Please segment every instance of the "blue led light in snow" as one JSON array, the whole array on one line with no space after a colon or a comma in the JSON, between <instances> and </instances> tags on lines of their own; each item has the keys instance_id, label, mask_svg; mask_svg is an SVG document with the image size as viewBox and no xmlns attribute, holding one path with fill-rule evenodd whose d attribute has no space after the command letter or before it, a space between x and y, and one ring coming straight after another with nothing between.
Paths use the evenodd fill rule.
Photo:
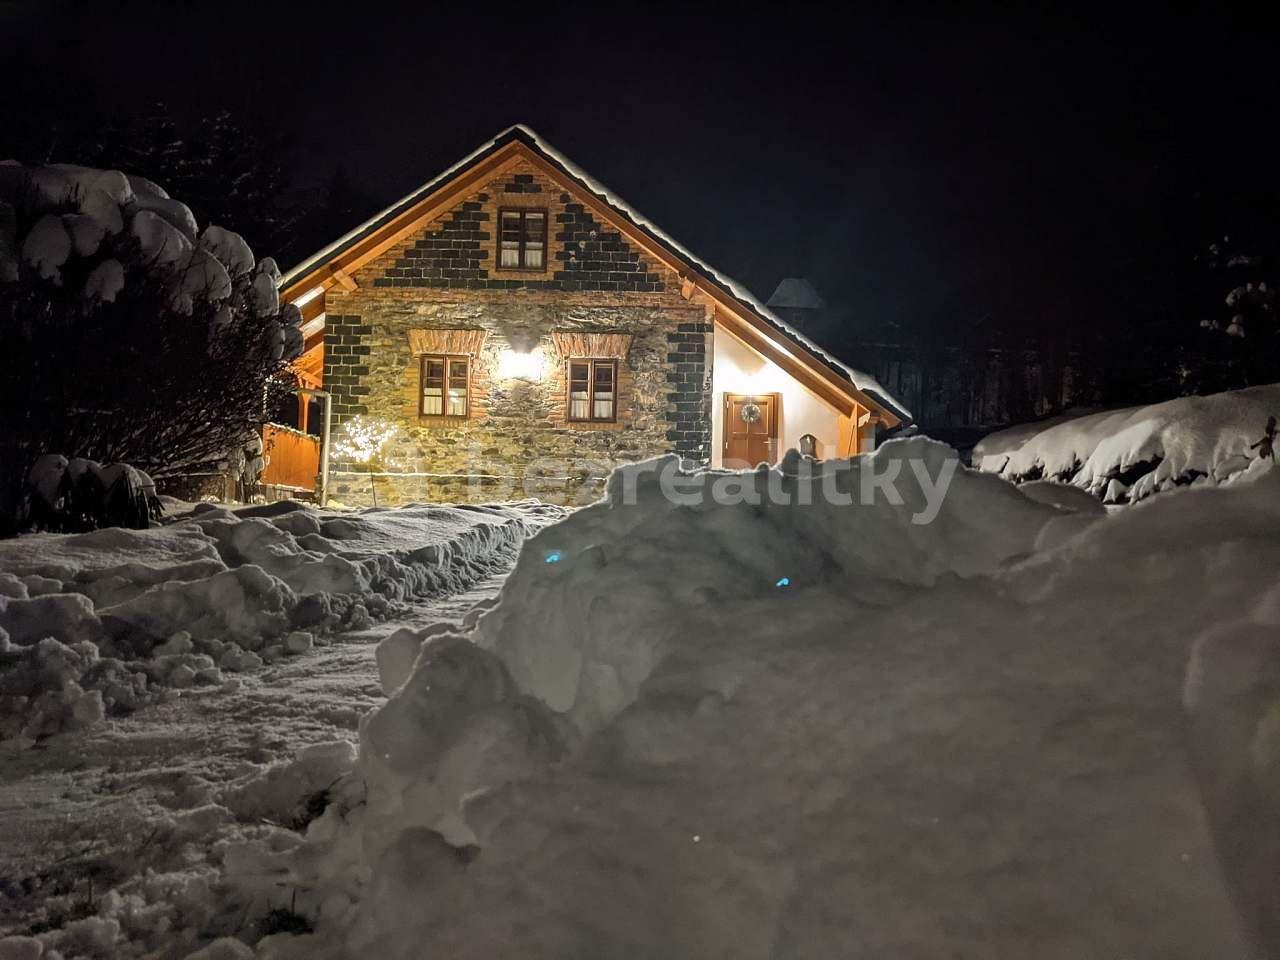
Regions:
<instances>
[{"instance_id":1,"label":"blue led light in snow","mask_svg":"<svg viewBox=\"0 0 1280 960\"><path fill-rule=\"evenodd\" d=\"M545 562L549 564L558 563L561 559L561 554L557 550L556 552L552 552L546 555Z\"/></svg>"},{"instance_id":2,"label":"blue led light in snow","mask_svg":"<svg viewBox=\"0 0 1280 960\"><path fill-rule=\"evenodd\" d=\"M775 587L781 588L789 586L791 582L789 577L782 577L776 582Z\"/></svg>"}]
</instances>

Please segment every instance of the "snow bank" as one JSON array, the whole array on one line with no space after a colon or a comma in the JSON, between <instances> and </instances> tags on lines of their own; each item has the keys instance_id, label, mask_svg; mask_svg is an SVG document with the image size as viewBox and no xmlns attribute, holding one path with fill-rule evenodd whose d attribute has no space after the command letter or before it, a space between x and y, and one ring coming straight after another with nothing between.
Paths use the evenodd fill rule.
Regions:
<instances>
[{"instance_id":1,"label":"snow bank","mask_svg":"<svg viewBox=\"0 0 1280 960\"><path fill-rule=\"evenodd\" d=\"M149 650L156 641L184 629L197 638L221 637L251 649L261 648L284 632L289 624L289 615L299 602L293 591L258 566L248 565L195 581L164 583L120 604L104 608L100 613L113 636L124 637L141 634L143 648Z\"/></svg>"},{"instance_id":2,"label":"snow bank","mask_svg":"<svg viewBox=\"0 0 1280 960\"><path fill-rule=\"evenodd\" d=\"M236 511L200 504L187 521L145 530L111 528L78 535L36 534L0 542L0 735L23 743L133 709L153 699L157 690L218 684L224 671L247 672L281 656L306 654L318 633L366 626L398 601L453 592L509 566L525 537L564 511L531 503L476 508L413 506L400 509L341 514L282 503Z\"/></svg>"},{"instance_id":3,"label":"snow bank","mask_svg":"<svg viewBox=\"0 0 1280 960\"><path fill-rule=\"evenodd\" d=\"M299 908L316 922L316 934L264 942L260 957L705 957L1242 957L1275 953L1276 882L1280 667L1274 629L1280 622L1280 476L1273 470L1250 485L1180 492L1116 517L1041 487L1036 499L979 472L960 469L935 523L911 524L920 493L904 469L901 504L672 506L639 474L637 504L624 503L622 481L640 467L614 474L607 500L542 531L528 544L497 603L457 631L397 634L379 665L394 695L364 723L356 785L367 784L366 803L325 812L294 861ZM934 442L912 438L856 460L855 472L913 459L936 471L953 454ZM1037 550L1046 527L1076 517L1076 533ZM741 481L760 490L771 476L761 471Z\"/></svg>"},{"instance_id":4,"label":"snow bank","mask_svg":"<svg viewBox=\"0 0 1280 960\"><path fill-rule=\"evenodd\" d=\"M973 461L976 468L1019 482L1043 477L1073 484L1108 502L1135 502L1175 486L1226 482L1249 470L1259 454L1253 446L1262 437L1269 417L1280 414L1280 385L1267 385L1201 397L1185 397L1149 406L1102 412L1040 425L1020 425L984 438L974 449Z\"/></svg>"},{"instance_id":5,"label":"snow bank","mask_svg":"<svg viewBox=\"0 0 1280 960\"><path fill-rule=\"evenodd\" d=\"M967 471L957 473L936 519L931 524L912 524L926 499L914 469L898 471L898 504L881 495L868 505L858 504L852 530L849 507L827 503L819 484L780 475L778 484L812 505L778 506L764 498L761 507L715 504L709 488L725 475L707 471L689 476L686 489L708 493L693 509L677 506L661 494L658 470L641 465L616 472L610 480L608 506L590 508L536 541L545 556L525 553L505 587L503 605L481 620L478 643L499 653L523 688L589 727L629 701L651 663L681 641L647 634L641 649L626 642L627 624L653 606L689 605L695 607L756 599L840 578L928 585L947 572L966 576L992 571L1009 559L1030 553L1041 526L1058 515L1053 508L1032 502L1002 482ZM919 438L893 443L881 457L851 460L852 468L839 474L835 489L858 499L864 473L894 462L919 464L932 479L957 466L956 453L941 443ZM616 591L600 591L600 581L623 577L635 566L648 572L657 564L664 570ZM626 485L634 476L639 509L619 509ZM747 485L763 484L768 474L742 475ZM529 621L529 609L536 604L545 620ZM545 638L535 646L526 640L531 629ZM548 590L558 595L558 602L544 602Z\"/></svg>"},{"instance_id":6,"label":"snow bank","mask_svg":"<svg viewBox=\"0 0 1280 960\"><path fill-rule=\"evenodd\" d=\"M266 820L285 826L306 821L306 806L313 797L324 793L355 767L356 749L348 740L314 744L301 750L293 760L269 766L223 793L222 801L234 814L244 820Z\"/></svg>"},{"instance_id":7,"label":"snow bank","mask_svg":"<svg viewBox=\"0 0 1280 960\"><path fill-rule=\"evenodd\" d=\"M218 914L215 890L219 878L207 864L191 865L172 872L147 871L96 897L94 914L83 916L85 906L83 894L56 898L69 915L82 917L34 937L38 958L88 958L181 957L190 953L212 933L228 925L228 919ZM177 818L156 823L148 842L180 845L194 838L182 834L180 820L193 816L206 816L202 811L192 811ZM195 955L203 960L242 960L253 952L241 943L238 951L222 936ZM215 829L208 821L203 826Z\"/></svg>"}]
</instances>

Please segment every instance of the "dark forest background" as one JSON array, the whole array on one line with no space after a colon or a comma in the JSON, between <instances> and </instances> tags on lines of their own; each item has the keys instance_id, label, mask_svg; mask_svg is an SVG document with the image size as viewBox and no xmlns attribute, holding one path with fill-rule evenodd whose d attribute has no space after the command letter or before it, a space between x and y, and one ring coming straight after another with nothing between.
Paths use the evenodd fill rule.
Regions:
<instances>
[{"instance_id":1,"label":"dark forest background","mask_svg":"<svg viewBox=\"0 0 1280 960\"><path fill-rule=\"evenodd\" d=\"M1240 337L1225 332L1244 307L1225 302L1232 289L1268 288L1277 262L1280 210L1275 194L1241 193L1229 182L1183 195L1171 181L1167 196L1168 235L1148 248L1095 251L1116 295L1102 313L1066 314L1068 322L1027 322L1027 317L975 310L959 303L922 315L865 316L819 288L825 304L820 309L778 311L829 349L876 376L911 407L923 429L959 440L1001 425L1052 416L1068 409L1143 403L1277 380L1277 339L1272 299L1263 297L1250 308L1259 314ZM79 129L67 122L32 124L21 138L10 128L17 156L27 163L65 161L142 173L191 205L199 222L235 225L255 250L275 257L284 269L327 244L396 198L360 187L339 163L312 183L299 178L297 148L286 133L221 111L206 119L179 121L158 101L134 115ZM1046 304L1071 294L1047 281L1042 291ZM754 291L767 300L772 286Z\"/></svg>"},{"instance_id":2,"label":"dark forest background","mask_svg":"<svg viewBox=\"0 0 1280 960\"><path fill-rule=\"evenodd\" d=\"M0 157L108 165L150 176L192 206L200 222L223 222L286 267L345 232L514 122L526 122L690 248L766 300L784 277L808 277L827 307L796 318L831 350L878 377L911 407L925 430L975 432L1076 407L1132 404L1280 379L1274 301L1280 217L1273 32L1253 14L1220 8L981 8L898 14L798 3L764 18L710 5L625 4L588 10L373 4L358 17L347 6L226 2L219 17L197 16L183 4L8 4L0 0L0 82L7 93Z\"/></svg>"}]
</instances>

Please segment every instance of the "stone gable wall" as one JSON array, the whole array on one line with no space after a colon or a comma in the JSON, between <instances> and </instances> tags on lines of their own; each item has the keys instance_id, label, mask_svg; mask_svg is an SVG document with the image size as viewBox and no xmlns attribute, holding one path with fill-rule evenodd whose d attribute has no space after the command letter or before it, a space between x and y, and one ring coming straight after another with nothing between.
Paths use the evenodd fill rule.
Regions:
<instances>
[{"instance_id":1,"label":"stone gable wall","mask_svg":"<svg viewBox=\"0 0 1280 960\"><path fill-rule=\"evenodd\" d=\"M664 292L676 279L671 272L645 259L641 252L632 248L619 232L601 223L566 190L530 167L523 172L507 173L466 199L420 235L397 246L392 264L378 263L371 281L375 287L398 288L533 290L576 292ZM545 270L504 270L495 268L496 233L500 210L516 208L547 210L548 218L548 253Z\"/></svg>"},{"instance_id":2,"label":"stone gable wall","mask_svg":"<svg viewBox=\"0 0 1280 960\"><path fill-rule=\"evenodd\" d=\"M363 414L397 428L374 467L379 503L424 500L485 500L533 495L558 501L594 499L613 466L671 451L700 464L710 459L712 326L701 307L680 297L678 276L648 259L588 213L564 186L523 165L503 172L429 226L395 245L353 275L357 290L330 289L326 294L325 387L332 392L335 434L352 415ZM443 420L418 416L419 364L410 347L409 330L485 330L484 346L472 360L470 416L465 420ZM556 351L553 332L630 334L630 351L619 363L617 423L576 423L567 420L567 359ZM547 271L514 273L494 269L498 209L515 205L548 210ZM331 495L347 504L370 502L370 480L363 466L335 459L331 466ZM532 380L501 378L501 358L507 350L536 351L542 357L542 376Z\"/></svg>"}]
</instances>

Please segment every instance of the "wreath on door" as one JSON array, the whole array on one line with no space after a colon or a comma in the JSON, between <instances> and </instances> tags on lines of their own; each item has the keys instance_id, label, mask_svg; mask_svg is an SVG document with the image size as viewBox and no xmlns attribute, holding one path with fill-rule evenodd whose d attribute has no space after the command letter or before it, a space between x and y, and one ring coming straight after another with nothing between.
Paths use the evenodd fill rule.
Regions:
<instances>
[{"instance_id":1,"label":"wreath on door","mask_svg":"<svg viewBox=\"0 0 1280 960\"><path fill-rule=\"evenodd\" d=\"M761 420L762 412L759 404L753 402L743 403L740 409L740 416L743 421L749 424L757 423Z\"/></svg>"}]
</instances>

